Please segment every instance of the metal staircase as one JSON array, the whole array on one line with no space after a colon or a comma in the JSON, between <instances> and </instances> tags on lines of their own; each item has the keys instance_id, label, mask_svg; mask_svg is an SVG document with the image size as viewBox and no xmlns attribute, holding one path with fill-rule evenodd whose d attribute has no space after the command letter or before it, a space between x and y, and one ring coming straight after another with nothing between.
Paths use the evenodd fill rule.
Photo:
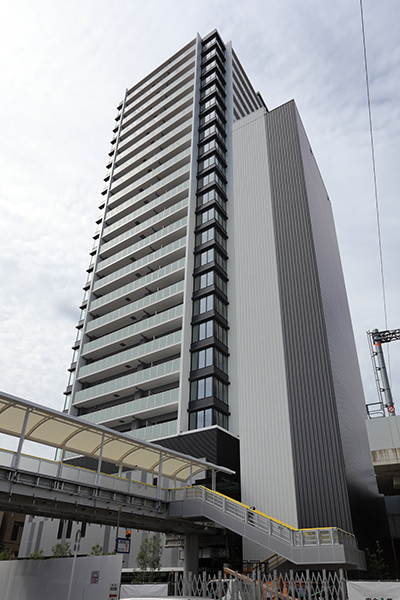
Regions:
<instances>
[{"instance_id":1,"label":"metal staircase","mask_svg":"<svg viewBox=\"0 0 400 600\"><path fill-rule=\"evenodd\" d=\"M310 529L296 529L230 498L201 486L186 487L169 490L169 503L168 514L169 518L200 519L207 519L240 535L260 545L296 565L309 565L338 567L365 570L365 554L359 550L355 536L335 527L330 527Z\"/></svg>"}]
</instances>

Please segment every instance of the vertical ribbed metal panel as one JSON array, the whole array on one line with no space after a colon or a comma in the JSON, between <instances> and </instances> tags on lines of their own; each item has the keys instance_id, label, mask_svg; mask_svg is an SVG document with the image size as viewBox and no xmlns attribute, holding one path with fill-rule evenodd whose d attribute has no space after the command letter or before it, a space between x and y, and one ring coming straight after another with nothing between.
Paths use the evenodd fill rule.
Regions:
<instances>
[{"instance_id":1,"label":"vertical ribbed metal panel","mask_svg":"<svg viewBox=\"0 0 400 600\"><path fill-rule=\"evenodd\" d=\"M267 114L265 121L268 143L269 164L282 318L283 340L285 352L287 381L296 492L300 527L323 526L336 526L352 531L352 524L346 483L344 462L327 332L315 246L297 124L297 113L294 102L290 102ZM320 236L326 236L326 221L320 223ZM332 277L337 278L341 274L331 273Z\"/></svg>"},{"instance_id":2,"label":"vertical ribbed metal panel","mask_svg":"<svg viewBox=\"0 0 400 600\"><path fill-rule=\"evenodd\" d=\"M233 195L229 210L231 236L229 241L230 269L229 295L230 305L230 365L232 406L238 407L231 417L232 426L237 426L240 438L242 501L294 526L298 524L286 380L285 359L282 333L277 264L269 180L266 138L264 122L266 109L259 110L233 124Z\"/></svg>"},{"instance_id":3,"label":"vertical ribbed metal panel","mask_svg":"<svg viewBox=\"0 0 400 600\"><path fill-rule=\"evenodd\" d=\"M342 270L331 205L297 110L296 115L309 203L311 222L329 349L346 473L354 529L360 542L363 543L363 532L371 532L371 536L368 544L383 535L382 523L379 517L379 495L372 465L365 424L366 417L365 402L350 314ZM371 514L374 514L374 521L382 529L374 534L371 530ZM371 499L374 503L375 509L370 503ZM382 515L385 509L381 506Z\"/></svg>"}]
</instances>

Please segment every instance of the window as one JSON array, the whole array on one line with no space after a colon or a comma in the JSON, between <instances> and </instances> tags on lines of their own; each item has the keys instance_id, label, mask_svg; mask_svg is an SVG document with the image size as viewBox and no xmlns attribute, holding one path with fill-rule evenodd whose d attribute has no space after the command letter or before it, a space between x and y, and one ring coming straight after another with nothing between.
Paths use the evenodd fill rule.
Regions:
<instances>
[{"instance_id":1,"label":"window","mask_svg":"<svg viewBox=\"0 0 400 600\"><path fill-rule=\"evenodd\" d=\"M209 221L215 219L225 230L225 220L221 215L218 210L217 210L213 207L197 215L196 220L196 225L199 226Z\"/></svg>"},{"instance_id":2,"label":"window","mask_svg":"<svg viewBox=\"0 0 400 600\"><path fill-rule=\"evenodd\" d=\"M228 358L220 352L215 348L210 347L202 350L198 351L192 353L192 367L191 367L193 371L214 365L222 371L227 374L228 370Z\"/></svg>"},{"instance_id":3,"label":"window","mask_svg":"<svg viewBox=\"0 0 400 600\"><path fill-rule=\"evenodd\" d=\"M208 427L212 425L218 425L224 429L228 429L228 416L215 409L207 408L207 409L194 412L190 413L189 420L189 429L194 429Z\"/></svg>"},{"instance_id":4,"label":"window","mask_svg":"<svg viewBox=\"0 0 400 600\"><path fill-rule=\"evenodd\" d=\"M62 519L60 519L58 530L57 537L57 539L61 539L62 537L64 525L64 520Z\"/></svg>"},{"instance_id":5,"label":"window","mask_svg":"<svg viewBox=\"0 0 400 600\"><path fill-rule=\"evenodd\" d=\"M200 172L210 167L214 166L218 168L221 173L225 175L226 171L225 166L221 160L219 159L217 155L214 154L199 162L198 168L199 172Z\"/></svg>"},{"instance_id":6,"label":"window","mask_svg":"<svg viewBox=\"0 0 400 600\"><path fill-rule=\"evenodd\" d=\"M222 139L224 139L224 135L216 124L212 124L211 126L199 132L199 141L203 140L205 138L214 134L215 134Z\"/></svg>"},{"instance_id":7,"label":"window","mask_svg":"<svg viewBox=\"0 0 400 600\"><path fill-rule=\"evenodd\" d=\"M227 319L227 305L222 302L219 298L215 297L214 304L214 310L224 318Z\"/></svg>"},{"instance_id":8,"label":"window","mask_svg":"<svg viewBox=\"0 0 400 600\"><path fill-rule=\"evenodd\" d=\"M195 247L196 247L213 240L215 236L215 229L212 227L206 230L205 230L200 233L196 234L195 243Z\"/></svg>"},{"instance_id":9,"label":"window","mask_svg":"<svg viewBox=\"0 0 400 600\"><path fill-rule=\"evenodd\" d=\"M74 381L75 373L75 371L71 371L70 374L68 382L68 386L72 385Z\"/></svg>"},{"instance_id":10,"label":"window","mask_svg":"<svg viewBox=\"0 0 400 600\"><path fill-rule=\"evenodd\" d=\"M15 521L13 525L12 531L11 534L10 541L17 541L19 532L23 527L25 522Z\"/></svg>"},{"instance_id":11,"label":"window","mask_svg":"<svg viewBox=\"0 0 400 600\"><path fill-rule=\"evenodd\" d=\"M228 386L215 377L207 377L191 382L190 399L192 401L212 397L219 399L222 403L228 404Z\"/></svg>"},{"instance_id":12,"label":"window","mask_svg":"<svg viewBox=\"0 0 400 600\"><path fill-rule=\"evenodd\" d=\"M194 301L193 314L195 316L213 310L214 304L214 296L215 295L211 294L209 295L204 297L196 300Z\"/></svg>"},{"instance_id":13,"label":"window","mask_svg":"<svg viewBox=\"0 0 400 600\"><path fill-rule=\"evenodd\" d=\"M212 397L213 385L213 377L209 377L201 379L191 382L191 393L190 400L198 400L203 399L208 397Z\"/></svg>"},{"instance_id":14,"label":"window","mask_svg":"<svg viewBox=\"0 0 400 600\"><path fill-rule=\"evenodd\" d=\"M210 366L212 366L213 362L213 349L212 347L196 352L192 353L192 370L196 370L204 368Z\"/></svg>"},{"instance_id":15,"label":"window","mask_svg":"<svg viewBox=\"0 0 400 600\"><path fill-rule=\"evenodd\" d=\"M195 258L195 268L206 265L214 260L214 250L212 247L211 249L196 255Z\"/></svg>"},{"instance_id":16,"label":"window","mask_svg":"<svg viewBox=\"0 0 400 600\"><path fill-rule=\"evenodd\" d=\"M213 189L202 193L198 195L197 200L197 207L200 208L204 204L211 201L215 200L224 210L226 201L223 197L218 190Z\"/></svg>"},{"instance_id":17,"label":"window","mask_svg":"<svg viewBox=\"0 0 400 600\"><path fill-rule=\"evenodd\" d=\"M214 330L213 324L215 325L214 321L210 320L193 326L192 335L193 342L201 341L201 340L209 338L213 336L213 328Z\"/></svg>"},{"instance_id":18,"label":"window","mask_svg":"<svg viewBox=\"0 0 400 600\"><path fill-rule=\"evenodd\" d=\"M214 183L216 183L224 192L226 188L226 186L225 182L216 171L212 171L214 172L208 173L209 174L203 176L198 179L198 189L200 189L207 185Z\"/></svg>"},{"instance_id":19,"label":"window","mask_svg":"<svg viewBox=\"0 0 400 600\"><path fill-rule=\"evenodd\" d=\"M67 394L65 400L63 412L64 410L64 412L69 410L71 403L71 394Z\"/></svg>"},{"instance_id":20,"label":"window","mask_svg":"<svg viewBox=\"0 0 400 600\"><path fill-rule=\"evenodd\" d=\"M69 520L67 525L66 538L71 538L72 526L72 520Z\"/></svg>"},{"instance_id":21,"label":"window","mask_svg":"<svg viewBox=\"0 0 400 600\"><path fill-rule=\"evenodd\" d=\"M192 341L194 342L201 341L213 337L220 341L226 346L228 345L228 331L217 322L213 320L210 320L193 326Z\"/></svg>"},{"instance_id":22,"label":"window","mask_svg":"<svg viewBox=\"0 0 400 600\"><path fill-rule=\"evenodd\" d=\"M224 157L225 157L225 149L222 145L219 139L214 138L204 143L199 147L199 156L208 152L212 150L218 150L219 153Z\"/></svg>"},{"instance_id":23,"label":"window","mask_svg":"<svg viewBox=\"0 0 400 600\"><path fill-rule=\"evenodd\" d=\"M206 273L195 277L194 286L194 290L197 291L201 289L203 289L210 286L214 284L214 271L210 271Z\"/></svg>"}]
</instances>

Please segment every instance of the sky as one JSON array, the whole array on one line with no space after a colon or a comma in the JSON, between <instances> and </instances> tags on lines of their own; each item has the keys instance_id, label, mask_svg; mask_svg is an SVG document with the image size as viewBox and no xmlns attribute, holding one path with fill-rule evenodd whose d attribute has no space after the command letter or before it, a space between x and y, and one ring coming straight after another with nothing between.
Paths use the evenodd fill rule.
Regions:
<instances>
[{"instance_id":1,"label":"sky","mask_svg":"<svg viewBox=\"0 0 400 600\"><path fill-rule=\"evenodd\" d=\"M12 2L0 1L0 343L0 390L62 411L73 342L96 225L117 106L126 91L200 33L203 37L217 27L225 42L230 41L256 90L260 91L269 109L295 99L332 203L366 399L375 403L377 396L365 331L386 328L384 317L359 0L245 0L146 0L58 0L16 0ZM375 149L380 220L389 330L399 328L400 281L398 276L400 213L398 200L400 187L400 3L396 0L363 0ZM389 343L393 395L400 414L400 342Z\"/></svg>"}]
</instances>

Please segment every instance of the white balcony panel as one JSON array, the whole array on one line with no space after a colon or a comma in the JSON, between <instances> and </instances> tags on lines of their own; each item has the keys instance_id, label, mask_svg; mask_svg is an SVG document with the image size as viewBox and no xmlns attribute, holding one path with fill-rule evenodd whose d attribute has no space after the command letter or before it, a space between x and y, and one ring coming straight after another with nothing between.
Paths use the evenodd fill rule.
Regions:
<instances>
[{"instance_id":1,"label":"white balcony panel","mask_svg":"<svg viewBox=\"0 0 400 600\"><path fill-rule=\"evenodd\" d=\"M174 242L163 247L158 250L147 255L140 259L130 263L122 268L96 281L93 287L93 292L97 293L99 291L103 294L107 293L122 285L127 284L136 276L143 275L143 271L148 269L152 272L184 257L186 248L186 237L182 237ZM140 274L137 272L141 270Z\"/></svg>"},{"instance_id":2,"label":"white balcony panel","mask_svg":"<svg viewBox=\"0 0 400 600\"><path fill-rule=\"evenodd\" d=\"M137 121L142 118L142 116L152 111L158 107L166 107L168 102L172 100L176 102L180 99L179 94L186 93L189 89L194 87L194 68L189 70L185 70L181 76L174 80L171 86L169 86L166 90L164 85L159 91L146 102L139 105L136 109L130 110L126 108L123 119L123 129L130 126L135 120Z\"/></svg>"},{"instance_id":3,"label":"white balcony panel","mask_svg":"<svg viewBox=\"0 0 400 600\"><path fill-rule=\"evenodd\" d=\"M146 419L163 414L168 410L169 411L178 407L179 389L175 388L164 392L147 396L141 398L89 413L81 416L82 419L90 423L105 425L109 427L119 424L124 419L129 422L133 416L142 419Z\"/></svg>"},{"instance_id":4,"label":"white balcony panel","mask_svg":"<svg viewBox=\"0 0 400 600\"><path fill-rule=\"evenodd\" d=\"M177 433L178 420L173 420L167 422L133 430L127 434L138 440L148 441L170 436L178 434Z\"/></svg>"},{"instance_id":5,"label":"white balcony panel","mask_svg":"<svg viewBox=\"0 0 400 600\"><path fill-rule=\"evenodd\" d=\"M184 110L187 109L193 110L194 98L194 94L188 93L186 97L182 100L180 104L169 109L163 112L161 116L156 114L152 121L153 122L146 123L131 133L127 132L125 137L121 137L119 143L123 144L128 140L134 139L136 141L146 139L158 130L161 124L174 123L181 115Z\"/></svg>"},{"instance_id":6,"label":"white balcony panel","mask_svg":"<svg viewBox=\"0 0 400 600\"><path fill-rule=\"evenodd\" d=\"M161 80L164 80L168 74L174 74L177 69L185 62L190 65L191 61L194 59L196 50L195 41L192 41L187 47L171 58L162 65L152 74L140 83L129 90L126 100L128 106L133 102L138 103L139 98L144 99L148 93L150 93L154 85Z\"/></svg>"},{"instance_id":7,"label":"white balcony panel","mask_svg":"<svg viewBox=\"0 0 400 600\"><path fill-rule=\"evenodd\" d=\"M141 191L141 188L148 188L176 171L184 165L188 164L190 162L191 152L191 148L188 147L177 155L143 175L132 183L128 183L129 179L128 175L127 180L121 190L114 193L113 189L110 193L109 202L110 205L116 201L120 203L124 199Z\"/></svg>"},{"instance_id":8,"label":"white balcony panel","mask_svg":"<svg viewBox=\"0 0 400 600\"><path fill-rule=\"evenodd\" d=\"M87 322L86 333L93 333L97 336L103 336L113 331L117 328L125 327L132 324L132 320L138 321L144 319L147 315L153 316L156 312L160 313L183 302L183 296L185 285L184 280L156 292L143 297L138 300L100 317Z\"/></svg>"},{"instance_id":9,"label":"white balcony panel","mask_svg":"<svg viewBox=\"0 0 400 600\"><path fill-rule=\"evenodd\" d=\"M146 189L130 196L125 200L129 200L134 199L133 204L134 209L141 207L145 203L150 201L159 196L160 189L164 193L171 189L188 180L190 176L191 165L188 163L169 174L159 181L150 186ZM110 207L114 208L120 205L125 199L125 195L117 201L109 202Z\"/></svg>"},{"instance_id":10,"label":"white balcony panel","mask_svg":"<svg viewBox=\"0 0 400 600\"><path fill-rule=\"evenodd\" d=\"M138 162L137 166L128 169L126 173L119 176L114 172L113 179L111 186L111 191L113 195L129 183L140 180L145 177L148 177L149 173L161 172L163 164L164 165L178 156L185 150L189 149L189 154L192 140L191 132L185 136L181 136L180 138L163 149L158 146L157 151L152 155L148 155L148 159L144 161L137 161L137 156L129 162ZM175 160L173 164L179 161Z\"/></svg>"},{"instance_id":11,"label":"white balcony panel","mask_svg":"<svg viewBox=\"0 0 400 600\"><path fill-rule=\"evenodd\" d=\"M185 217L158 231L112 255L102 261L97 265L96 274L105 275L110 273L124 265L129 264L130 260L137 260L150 253L186 235L187 223L187 218Z\"/></svg>"},{"instance_id":12,"label":"white balcony panel","mask_svg":"<svg viewBox=\"0 0 400 600\"><path fill-rule=\"evenodd\" d=\"M164 91L169 88L173 89L177 83L179 84L185 76L193 70L194 66L194 54L179 62L173 69L169 69L164 73L164 77L159 77L158 82L153 84L146 94L139 96L132 102L130 94L127 97L125 108L126 114L128 116L139 113L151 103L153 98L157 98Z\"/></svg>"},{"instance_id":13,"label":"white balcony panel","mask_svg":"<svg viewBox=\"0 0 400 600\"><path fill-rule=\"evenodd\" d=\"M161 139L167 134L175 131L178 127L191 121L193 113L193 107L189 106L186 110L183 110L177 115L166 122L158 121L157 125L149 131L147 136L143 137L138 137L135 132L120 142L118 145L117 161L120 160L129 150L129 155L132 151L140 152L150 148L155 143Z\"/></svg>"},{"instance_id":14,"label":"white balcony panel","mask_svg":"<svg viewBox=\"0 0 400 600\"><path fill-rule=\"evenodd\" d=\"M139 219L147 218L146 215L152 211L153 213L170 206L188 195L189 181L187 180L177 186L171 188L161 195L154 198L146 203L138 203L137 197L132 198L122 203L117 207L109 211L106 215L105 220L105 224L107 228L121 218L134 219Z\"/></svg>"},{"instance_id":15,"label":"white balcony panel","mask_svg":"<svg viewBox=\"0 0 400 600\"><path fill-rule=\"evenodd\" d=\"M147 103L149 107L138 111L137 115L133 116L129 114L124 115L124 119L120 135L120 139L124 138L126 134L130 135L134 131L155 119L162 118L165 112L172 112L179 109L179 104L185 102L186 97L193 94L194 84L194 68L191 71L181 78L181 84L176 87L174 82L175 92L171 89L164 89Z\"/></svg>"},{"instance_id":16,"label":"white balcony panel","mask_svg":"<svg viewBox=\"0 0 400 600\"><path fill-rule=\"evenodd\" d=\"M141 164L158 156L158 152L162 152L177 143L179 144L181 139L185 139L188 134L191 138L191 123L184 123L184 124L174 129L160 139L158 144L151 145L140 152L131 152L122 158L120 154L118 154L118 158L115 164L114 177L118 177L123 174L131 167L135 168Z\"/></svg>"},{"instance_id":17,"label":"white balcony panel","mask_svg":"<svg viewBox=\"0 0 400 600\"><path fill-rule=\"evenodd\" d=\"M119 243L136 236L148 235L186 216L189 199L187 197L175 203L158 211L154 210L155 213L144 220L137 219L133 220L132 215L126 216L105 229L103 233L103 243L100 249L100 256L105 255L110 248L115 248ZM132 228L133 223L136 225Z\"/></svg>"},{"instance_id":18,"label":"white balcony panel","mask_svg":"<svg viewBox=\"0 0 400 600\"><path fill-rule=\"evenodd\" d=\"M152 363L156 361L166 360L173 355L180 353L181 343L181 331L176 331L168 335L160 337L145 343L141 344L108 357L94 362L80 368L77 379L82 382L93 382L97 380L116 376L130 371L127 369L136 369L140 362L148 363Z\"/></svg>"},{"instance_id":19,"label":"white balcony panel","mask_svg":"<svg viewBox=\"0 0 400 600\"><path fill-rule=\"evenodd\" d=\"M129 302L135 301L141 296L156 291L148 288L155 288L166 287L183 279L186 262L185 257L155 271L103 296L92 301L89 308L89 312L95 312L100 315L120 307Z\"/></svg>"},{"instance_id":20,"label":"white balcony panel","mask_svg":"<svg viewBox=\"0 0 400 600\"><path fill-rule=\"evenodd\" d=\"M179 358L123 376L101 384L78 391L75 395L73 404L76 406L83 405L90 406L102 401L109 401L117 397L125 397L131 395L137 388L144 390L171 384L179 379L180 365L180 359Z\"/></svg>"},{"instance_id":21,"label":"white balcony panel","mask_svg":"<svg viewBox=\"0 0 400 600\"><path fill-rule=\"evenodd\" d=\"M82 357L87 358L96 359L113 353L128 345L134 345L144 338L150 338L156 335L160 335L167 334L177 329L181 329L182 323L183 305L181 304L167 310L115 331L84 344L82 351Z\"/></svg>"}]
</instances>

